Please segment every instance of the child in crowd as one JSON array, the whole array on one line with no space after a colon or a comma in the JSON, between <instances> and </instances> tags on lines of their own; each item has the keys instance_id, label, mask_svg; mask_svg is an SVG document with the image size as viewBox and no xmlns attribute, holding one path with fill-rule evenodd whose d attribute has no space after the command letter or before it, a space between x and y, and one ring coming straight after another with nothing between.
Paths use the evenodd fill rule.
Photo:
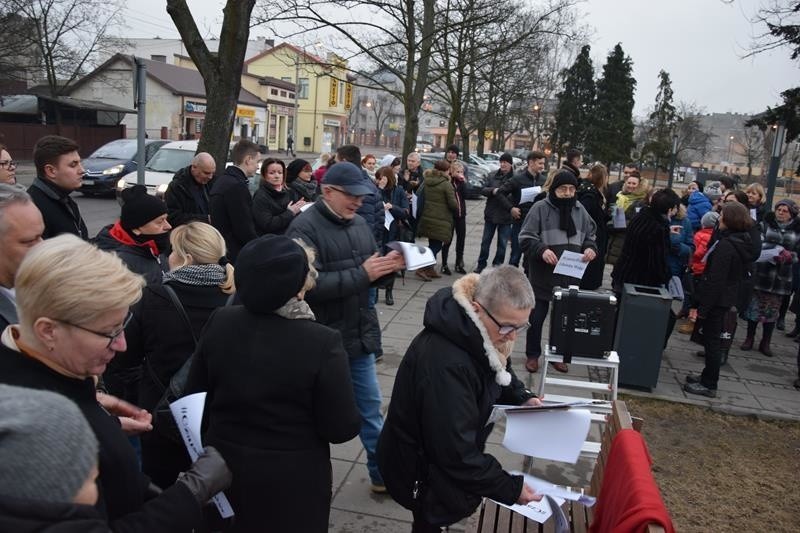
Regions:
<instances>
[{"instance_id":1,"label":"child in crowd","mask_svg":"<svg viewBox=\"0 0 800 533\"><path fill-rule=\"evenodd\" d=\"M706 263L704 259L708 251L708 245L712 234L719 218L719 214L714 211L709 211L701 217L701 228L693 236L695 250L690 259L689 268L691 273L692 281L691 285L695 286L705 270ZM690 291L685 291L690 306L688 322L679 326L678 330L680 333L689 334L693 331L697 315L697 302L692 300L692 296Z\"/></svg>"}]
</instances>

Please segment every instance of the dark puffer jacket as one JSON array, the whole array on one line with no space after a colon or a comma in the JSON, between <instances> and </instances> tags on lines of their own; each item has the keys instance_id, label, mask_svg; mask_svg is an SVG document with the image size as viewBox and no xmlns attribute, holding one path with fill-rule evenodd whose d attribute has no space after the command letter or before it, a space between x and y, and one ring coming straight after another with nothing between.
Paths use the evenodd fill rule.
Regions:
<instances>
[{"instance_id":1,"label":"dark puffer jacket","mask_svg":"<svg viewBox=\"0 0 800 533\"><path fill-rule=\"evenodd\" d=\"M356 212L363 218L372 231L375 242L377 244L381 243L383 238L385 219L385 209L384 211L382 196L379 190L367 173L362 168L362 174L364 182L373 192L362 197L362 205Z\"/></svg>"},{"instance_id":2,"label":"dark puffer jacket","mask_svg":"<svg viewBox=\"0 0 800 533\"><path fill-rule=\"evenodd\" d=\"M194 221L209 223L209 191L211 183L203 185L197 183L191 173L191 165L181 169L176 172L165 193L164 199L168 209L168 222L174 227Z\"/></svg>"},{"instance_id":3,"label":"dark puffer jacket","mask_svg":"<svg viewBox=\"0 0 800 533\"><path fill-rule=\"evenodd\" d=\"M413 339L398 369L387 417L377 448L378 464L386 486L395 501L412 510L419 503L413 499L414 484L418 480L422 486L420 500L427 521L439 525L451 524L472 513L484 496L509 504L516 502L522 488L522 477L508 474L494 457L484 452L486 441L494 425L486 423L495 403L519 405L534 396L516 377L507 364L505 373L496 352L485 350L491 343L471 305L478 278L475 274L460 278L451 288L442 288L427 302L424 318L425 329ZM499 380L509 384L501 387Z\"/></svg>"},{"instance_id":4,"label":"dark puffer jacket","mask_svg":"<svg viewBox=\"0 0 800 533\"><path fill-rule=\"evenodd\" d=\"M296 215L288 208L288 204L293 201L294 195L292 191L286 188L278 191L263 180L253 197L253 216L255 228L258 235L273 234L283 234Z\"/></svg>"},{"instance_id":5,"label":"dark puffer jacket","mask_svg":"<svg viewBox=\"0 0 800 533\"><path fill-rule=\"evenodd\" d=\"M487 197L484 213L484 221L496 224L511 224L513 221L511 213L511 202L510 193L502 191L503 185L513 177L513 172L504 174L499 170L490 176L488 186L482 189L482 194Z\"/></svg>"},{"instance_id":6,"label":"dark puffer jacket","mask_svg":"<svg viewBox=\"0 0 800 533\"><path fill-rule=\"evenodd\" d=\"M225 240L228 258L234 263L241 248L250 241L257 237L252 216L252 198L250 194L248 179L240 168L233 166L226 168L224 174L216 178L210 193L209 204L211 223L222 235Z\"/></svg>"},{"instance_id":7,"label":"dark puffer jacket","mask_svg":"<svg viewBox=\"0 0 800 533\"><path fill-rule=\"evenodd\" d=\"M293 220L285 235L290 238L300 238L317 250L315 266L319 274L315 288L308 292L306 299L316 316L318 322L338 330L342 336L344 347L350 357L360 357L377 351L380 343L380 329L375 308L370 309L368 298L370 283L366 270L361 266L366 259L378 251L372 230L360 215L348 220L340 218L330 210L324 200L320 200Z\"/></svg>"},{"instance_id":8,"label":"dark puffer jacket","mask_svg":"<svg viewBox=\"0 0 800 533\"><path fill-rule=\"evenodd\" d=\"M533 201L530 202L520 203L521 197L521 190L524 189L541 185L544 181L541 174L535 176L529 173L528 169L524 169L505 182L500 190L504 194L498 194L497 198L509 211L513 207L517 207L521 210L521 215L519 219L513 221L514 224L521 225L534 203Z\"/></svg>"},{"instance_id":9,"label":"dark puffer jacket","mask_svg":"<svg viewBox=\"0 0 800 533\"><path fill-rule=\"evenodd\" d=\"M444 242L450 242L452 237L454 222L454 216L458 209L455 196L455 192L447 173L432 169L425 171L424 176L425 206L417 227L417 235Z\"/></svg>"},{"instance_id":10,"label":"dark puffer jacket","mask_svg":"<svg viewBox=\"0 0 800 533\"><path fill-rule=\"evenodd\" d=\"M156 253L154 248L145 244L136 242L116 223L104 227L93 240L94 244L101 250L115 252L132 272L142 275L148 284L156 284L161 282L162 274L166 269L168 262L164 255Z\"/></svg>"},{"instance_id":11,"label":"dark puffer jacket","mask_svg":"<svg viewBox=\"0 0 800 533\"><path fill-rule=\"evenodd\" d=\"M751 238L748 232L730 232L726 230L720 232L720 237L715 247L708 257L705 269L697 285L695 297L699 303L698 315L705 318L713 307L724 307L729 308L737 305L741 285L744 281L747 270L747 266L752 259L752 245Z\"/></svg>"}]
</instances>

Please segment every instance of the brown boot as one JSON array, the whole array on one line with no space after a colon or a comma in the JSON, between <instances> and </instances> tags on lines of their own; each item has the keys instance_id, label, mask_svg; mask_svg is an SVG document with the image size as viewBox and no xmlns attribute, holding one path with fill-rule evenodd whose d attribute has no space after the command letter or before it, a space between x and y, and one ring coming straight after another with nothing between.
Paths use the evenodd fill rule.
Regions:
<instances>
[{"instance_id":1,"label":"brown boot","mask_svg":"<svg viewBox=\"0 0 800 533\"><path fill-rule=\"evenodd\" d=\"M437 272L436 271L435 267L431 266L425 269L425 273L429 278L434 279L441 278L441 275Z\"/></svg>"},{"instance_id":2,"label":"brown boot","mask_svg":"<svg viewBox=\"0 0 800 533\"><path fill-rule=\"evenodd\" d=\"M431 279L427 274L427 269L419 269L415 271L415 276L422 280L423 281L427 282L431 281Z\"/></svg>"},{"instance_id":3,"label":"brown boot","mask_svg":"<svg viewBox=\"0 0 800 533\"><path fill-rule=\"evenodd\" d=\"M754 337L750 336L748 336L740 346L740 349L744 351L748 351L752 349L754 342Z\"/></svg>"},{"instance_id":4,"label":"brown boot","mask_svg":"<svg viewBox=\"0 0 800 533\"><path fill-rule=\"evenodd\" d=\"M765 336L761 341L759 347L759 352L769 357L773 357L774 355L770 347L770 338Z\"/></svg>"}]
</instances>

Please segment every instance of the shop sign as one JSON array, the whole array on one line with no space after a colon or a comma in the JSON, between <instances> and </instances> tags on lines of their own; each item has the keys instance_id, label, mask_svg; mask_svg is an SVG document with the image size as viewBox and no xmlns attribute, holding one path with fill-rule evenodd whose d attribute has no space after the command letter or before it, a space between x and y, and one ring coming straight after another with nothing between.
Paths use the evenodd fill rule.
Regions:
<instances>
[{"instance_id":1,"label":"shop sign","mask_svg":"<svg viewBox=\"0 0 800 533\"><path fill-rule=\"evenodd\" d=\"M206 104L204 103L189 101L185 101L185 111L189 113L206 114Z\"/></svg>"}]
</instances>

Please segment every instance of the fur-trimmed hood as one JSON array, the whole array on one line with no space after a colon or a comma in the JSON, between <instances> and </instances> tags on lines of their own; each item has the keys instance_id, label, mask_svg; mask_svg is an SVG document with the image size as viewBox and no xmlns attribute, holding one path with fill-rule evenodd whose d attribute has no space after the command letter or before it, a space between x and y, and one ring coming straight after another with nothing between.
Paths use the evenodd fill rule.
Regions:
<instances>
[{"instance_id":1,"label":"fur-trimmed hood","mask_svg":"<svg viewBox=\"0 0 800 533\"><path fill-rule=\"evenodd\" d=\"M474 358L479 359L494 373L496 384L507 387L511 382L511 375L506 369L499 353L492 343L485 327L472 307L473 298L477 288L479 278L479 274L468 274L454 282L451 289L443 289L436 293L428 302L425 313L424 322L425 327L436 331L447 337L449 341L461 347Z\"/></svg>"}]
</instances>

